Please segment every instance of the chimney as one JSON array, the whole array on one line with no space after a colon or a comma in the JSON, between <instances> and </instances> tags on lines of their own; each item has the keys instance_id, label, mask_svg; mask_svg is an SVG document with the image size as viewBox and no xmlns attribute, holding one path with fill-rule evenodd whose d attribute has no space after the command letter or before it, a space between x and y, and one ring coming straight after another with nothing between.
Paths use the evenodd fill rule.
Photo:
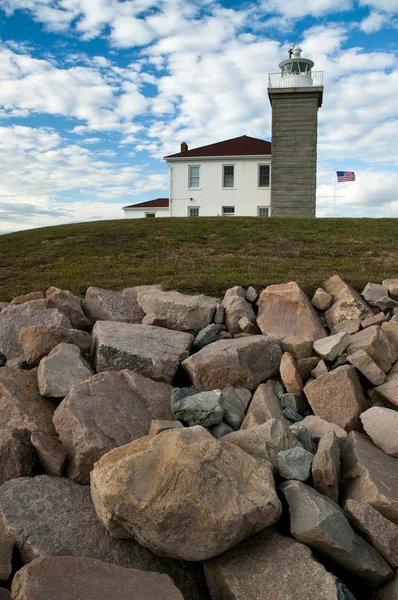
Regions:
<instances>
[{"instance_id":1,"label":"chimney","mask_svg":"<svg viewBox=\"0 0 398 600\"><path fill-rule=\"evenodd\" d=\"M181 145L181 152L187 152L188 150L188 144L187 146L186 142L182 142Z\"/></svg>"}]
</instances>

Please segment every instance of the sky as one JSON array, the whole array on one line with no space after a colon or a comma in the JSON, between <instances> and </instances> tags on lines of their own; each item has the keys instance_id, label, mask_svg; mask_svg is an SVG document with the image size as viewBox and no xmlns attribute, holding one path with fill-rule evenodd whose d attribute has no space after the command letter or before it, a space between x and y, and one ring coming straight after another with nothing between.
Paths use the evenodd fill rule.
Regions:
<instances>
[{"instance_id":1,"label":"sky","mask_svg":"<svg viewBox=\"0 0 398 600\"><path fill-rule=\"evenodd\" d=\"M168 168L162 157L179 151L182 140L192 148L243 135L271 140L271 110L267 94L268 73L279 72L278 63L286 58L290 43L298 41L305 56L315 62L314 70L324 71L324 102L319 112L317 194L317 217L398 217L398 0L219 0L0 0L0 233L45 226L93 220L123 218L122 206L168 195ZM355 171L357 181L337 184L335 193L335 170Z\"/></svg>"}]
</instances>

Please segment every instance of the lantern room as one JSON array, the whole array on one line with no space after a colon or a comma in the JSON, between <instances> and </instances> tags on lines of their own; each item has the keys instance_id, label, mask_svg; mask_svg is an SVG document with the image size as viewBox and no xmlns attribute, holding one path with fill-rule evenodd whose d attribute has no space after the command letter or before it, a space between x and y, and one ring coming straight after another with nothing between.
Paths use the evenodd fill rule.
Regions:
<instances>
[{"instance_id":1,"label":"lantern room","mask_svg":"<svg viewBox=\"0 0 398 600\"><path fill-rule=\"evenodd\" d=\"M279 65L281 72L280 87L309 87L313 85L312 70L314 63L312 60L301 57L301 48L297 45L292 44L289 53L289 59L282 61Z\"/></svg>"}]
</instances>

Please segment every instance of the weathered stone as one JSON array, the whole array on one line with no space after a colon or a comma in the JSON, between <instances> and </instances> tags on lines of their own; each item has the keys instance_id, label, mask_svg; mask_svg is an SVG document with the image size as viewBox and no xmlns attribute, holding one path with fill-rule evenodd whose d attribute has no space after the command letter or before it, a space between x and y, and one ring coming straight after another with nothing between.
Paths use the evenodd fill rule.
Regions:
<instances>
[{"instance_id":1,"label":"weathered stone","mask_svg":"<svg viewBox=\"0 0 398 600\"><path fill-rule=\"evenodd\" d=\"M0 314L0 351L6 356L8 361L23 355L23 350L19 340L19 333L22 328L33 326L54 326L67 328L71 328L70 320L56 309L48 309L44 299L9 307L2 310Z\"/></svg>"},{"instance_id":2,"label":"weathered stone","mask_svg":"<svg viewBox=\"0 0 398 600\"><path fill-rule=\"evenodd\" d=\"M339 496L340 472L340 448L338 439L336 435L332 430L323 435L320 439L317 450L312 465L312 472L314 487L319 493L327 496L338 504Z\"/></svg>"},{"instance_id":3,"label":"weathered stone","mask_svg":"<svg viewBox=\"0 0 398 600\"><path fill-rule=\"evenodd\" d=\"M394 299L398 300L398 279L387 279L383 281L382 280L382 285L386 287L390 296Z\"/></svg>"},{"instance_id":4,"label":"weathered stone","mask_svg":"<svg viewBox=\"0 0 398 600\"><path fill-rule=\"evenodd\" d=\"M313 341L327 336L327 334L314 308L305 294L294 281L286 284L272 285L265 288L261 293L257 302L259 309L257 322L263 334L271 335L279 339L282 339L287 336L295 336L305 341Z\"/></svg>"},{"instance_id":5,"label":"weathered stone","mask_svg":"<svg viewBox=\"0 0 398 600\"><path fill-rule=\"evenodd\" d=\"M322 311L328 309L332 301L332 296L328 293L322 288L317 288L312 298L311 303L317 308Z\"/></svg>"},{"instance_id":6,"label":"weathered stone","mask_svg":"<svg viewBox=\"0 0 398 600\"><path fill-rule=\"evenodd\" d=\"M93 327L93 349L95 357L97 371L129 369L158 381L171 382L180 363L181 354L190 348L193 338L191 334L177 331L173 331L154 326L120 323L108 321L100 321ZM207 351L205 347L201 352Z\"/></svg>"},{"instance_id":7,"label":"weathered stone","mask_svg":"<svg viewBox=\"0 0 398 600\"><path fill-rule=\"evenodd\" d=\"M313 369L315 369L317 365L321 359L318 357L308 357L310 358L297 359L297 369L303 381L307 380L310 376Z\"/></svg>"},{"instance_id":8,"label":"weathered stone","mask_svg":"<svg viewBox=\"0 0 398 600\"><path fill-rule=\"evenodd\" d=\"M250 323L254 324L256 319L254 311L250 303L246 299L246 292L241 286L235 286L235 287L228 289L225 294L222 303L225 310L225 322L230 333L235 334L240 333L242 330L239 322L241 318L246 317Z\"/></svg>"},{"instance_id":9,"label":"weathered stone","mask_svg":"<svg viewBox=\"0 0 398 600\"><path fill-rule=\"evenodd\" d=\"M324 284L324 289L333 297L332 305L326 310L324 314L327 326L331 329L343 321L360 318L362 320L374 314L371 308L366 303L359 294L337 275L328 279Z\"/></svg>"},{"instance_id":10,"label":"weathered stone","mask_svg":"<svg viewBox=\"0 0 398 600\"><path fill-rule=\"evenodd\" d=\"M304 426L302 421L289 426L290 430L299 442L306 450L312 454L315 454L316 450L316 446L313 439L311 432Z\"/></svg>"},{"instance_id":11,"label":"weathered stone","mask_svg":"<svg viewBox=\"0 0 398 600\"><path fill-rule=\"evenodd\" d=\"M32 476L36 474L37 464L37 455L30 442L30 436L28 431L24 429L9 428L4 423L0 429L0 485L12 479L20 477Z\"/></svg>"},{"instance_id":12,"label":"weathered stone","mask_svg":"<svg viewBox=\"0 0 398 600\"><path fill-rule=\"evenodd\" d=\"M245 315L245 316L241 317L238 322L238 325L243 333L246 333L251 335L255 335L260 334L260 331L256 325Z\"/></svg>"},{"instance_id":13,"label":"weathered stone","mask_svg":"<svg viewBox=\"0 0 398 600\"><path fill-rule=\"evenodd\" d=\"M183 362L183 366L190 376L195 386L203 390L221 389L229 385L245 387L251 390L256 389L259 384L278 372L282 353L276 340L270 337L258 336L251 336L247 338L214 342Z\"/></svg>"},{"instance_id":14,"label":"weathered stone","mask_svg":"<svg viewBox=\"0 0 398 600\"><path fill-rule=\"evenodd\" d=\"M211 435L217 439L219 439L233 432L235 430L223 421L221 421L221 422L207 429L211 433Z\"/></svg>"},{"instance_id":15,"label":"weathered stone","mask_svg":"<svg viewBox=\"0 0 398 600\"><path fill-rule=\"evenodd\" d=\"M381 398L384 404L394 409L398 409L398 378L394 372L391 377L388 377L387 381L381 385L378 386L373 389L375 396L380 399Z\"/></svg>"},{"instance_id":16,"label":"weathered stone","mask_svg":"<svg viewBox=\"0 0 398 600\"><path fill-rule=\"evenodd\" d=\"M142 322L143 325L151 325L164 328L171 329L170 324L170 323L167 319L159 317L153 314L148 314L143 317Z\"/></svg>"},{"instance_id":17,"label":"weathered stone","mask_svg":"<svg viewBox=\"0 0 398 600\"><path fill-rule=\"evenodd\" d=\"M364 503L349 499L346 503L344 507L345 512L353 526L360 534L381 553L391 566L398 567L398 526L394 524L383 516L369 504Z\"/></svg>"},{"instance_id":18,"label":"weathered stone","mask_svg":"<svg viewBox=\"0 0 398 600\"><path fill-rule=\"evenodd\" d=\"M8 482L0 487L0 528L3 533L14 538L20 564L24 565L35 559L47 556L80 556L92 558L126 567L169 574L185 598L196 600L207 599L205 584L199 568L194 564L176 561L156 556L132 540L116 540L108 533L98 519L91 500L89 487L79 485L66 478L55 478L44 475L32 478L19 478ZM54 597L58 599L60 591L57 587Z\"/></svg>"},{"instance_id":19,"label":"weathered stone","mask_svg":"<svg viewBox=\"0 0 398 600\"><path fill-rule=\"evenodd\" d=\"M212 323L200 331L199 331L193 341L193 347L195 350L199 350L209 344L214 342L220 330L220 325Z\"/></svg>"},{"instance_id":20,"label":"weathered stone","mask_svg":"<svg viewBox=\"0 0 398 600\"><path fill-rule=\"evenodd\" d=\"M174 419L183 421L191 425L200 425L204 427L209 427L217 424L222 421L224 410L223 396L221 390L214 390L210 391L200 392L198 394L187 396L172 403L171 408L172 414Z\"/></svg>"},{"instance_id":21,"label":"weathered stone","mask_svg":"<svg viewBox=\"0 0 398 600\"><path fill-rule=\"evenodd\" d=\"M54 424L62 443L67 450L69 459L68 476L75 481L82 484L89 484L89 475L95 463L104 454L114 448L146 435L153 419L162 419L171 420L170 402L171 386L161 382L156 382L130 371L124 371L120 373L110 372L100 373L75 386L55 411Z\"/></svg>"},{"instance_id":22,"label":"weathered stone","mask_svg":"<svg viewBox=\"0 0 398 600\"><path fill-rule=\"evenodd\" d=\"M271 528L248 539L223 554L205 562L205 573L212 600L219 600L293 600L356 600L352 595L340 595L339 588L349 593L346 587L324 568L314 557L310 549L291 538L282 536Z\"/></svg>"},{"instance_id":23,"label":"weathered stone","mask_svg":"<svg viewBox=\"0 0 398 600\"><path fill-rule=\"evenodd\" d=\"M350 364L352 365L359 371L374 385L379 385L383 384L387 380L387 376L378 366L367 353L365 350L358 350L347 357Z\"/></svg>"},{"instance_id":24,"label":"weathered stone","mask_svg":"<svg viewBox=\"0 0 398 600\"><path fill-rule=\"evenodd\" d=\"M392 365L398 358L398 350L384 331L378 326L372 326L351 336L351 340L346 350L348 355L352 354L358 350L364 350L373 360L379 367L383 371L386 373L390 370Z\"/></svg>"},{"instance_id":25,"label":"weathered stone","mask_svg":"<svg viewBox=\"0 0 398 600\"><path fill-rule=\"evenodd\" d=\"M87 289L85 298L82 302L82 307L84 312L91 321L101 320L108 321L116 321L130 323L141 323L145 313L138 304L137 299L137 292L144 289L159 289L159 286L139 286L135 288L127 288L121 292L102 289L103 288L91 287Z\"/></svg>"},{"instance_id":26,"label":"weathered stone","mask_svg":"<svg viewBox=\"0 0 398 600\"><path fill-rule=\"evenodd\" d=\"M86 600L130 600L134 597L138 600L153 600L160 597L165 600L183 600L183 596L168 576L134 569L127 569L110 563L88 558L68 556L53 556L37 559L17 572L12 584L12 596L14 600L33 600L38 597L42 600L54 600L54 591L57 590L57 600L75 600L80 597Z\"/></svg>"},{"instance_id":27,"label":"weathered stone","mask_svg":"<svg viewBox=\"0 0 398 600\"><path fill-rule=\"evenodd\" d=\"M8 307L11 304L7 302L0 302L0 312L4 309Z\"/></svg>"},{"instance_id":28,"label":"weathered stone","mask_svg":"<svg viewBox=\"0 0 398 600\"><path fill-rule=\"evenodd\" d=\"M320 494L302 482L290 481L281 485L281 489L289 505L291 532L296 539L316 550L343 568L351 572L373 587L377 587L392 577L392 571L387 563L377 551L354 532L340 507L326 496Z\"/></svg>"},{"instance_id":29,"label":"weathered stone","mask_svg":"<svg viewBox=\"0 0 398 600\"><path fill-rule=\"evenodd\" d=\"M280 342L280 346L283 352L287 352L292 355L295 361L305 358L310 358L313 354L313 345L312 341L307 341L295 336L286 336Z\"/></svg>"},{"instance_id":30,"label":"weathered stone","mask_svg":"<svg viewBox=\"0 0 398 600\"><path fill-rule=\"evenodd\" d=\"M92 339L88 333L79 330L62 328L64 327L38 326L36 327L25 327L20 330L19 335L19 340L22 347L25 360L28 365L33 366L37 366L42 358L46 357L59 343L73 344L79 348L82 354L86 354L90 348Z\"/></svg>"},{"instance_id":31,"label":"weathered stone","mask_svg":"<svg viewBox=\"0 0 398 600\"><path fill-rule=\"evenodd\" d=\"M294 410L290 408L285 408L283 411L283 416L293 423L302 421L303 420L303 416L302 416Z\"/></svg>"},{"instance_id":32,"label":"weathered stone","mask_svg":"<svg viewBox=\"0 0 398 600\"><path fill-rule=\"evenodd\" d=\"M220 325L224 323L225 311L224 307L220 304L218 304L215 311L214 315L213 320L215 324L220 324Z\"/></svg>"},{"instance_id":33,"label":"weathered stone","mask_svg":"<svg viewBox=\"0 0 398 600\"><path fill-rule=\"evenodd\" d=\"M183 428L182 422L178 421L167 420L163 420L153 419L151 423L149 430L148 435L152 437L170 429L178 429Z\"/></svg>"},{"instance_id":34,"label":"weathered stone","mask_svg":"<svg viewBox=\"0 0 398 600\"><path fill-rule=\"evenodd\" d=\"M293 357L289 353L285 352L282 356L280 367L280 373L282 381L288 393L301 394L303 387L303 383L297 369Z\"/></svg>"},{"instance_id":35,"label":"weathered stone","mask_svg":"<svg viewBox=\"0 0 398 600\"><path fill-rule=\"evenodd\" d=\"M277 419L286 425L290 425L289 421L283 416L283 412L281 404L274 390L273 382L267 382L267 383L259 385L254 394L245 417L241 425L241 430L249 428L256 425L260 425L271 419Z\"/></svg>"},{"instance_id":36,"label":"weathered stone","mask_svg":"<svg viewBox=\"0 0 398 600\"><path fill-rule=\"evenodd\" d=\"M231 433L222 440L238 445L243 450L256 458L267 459L273 465L273 469L276 471L278 467L278 456L279 452L292 448L301 447L301 444L293 434L288 426L276 419L270 419L261 425L253 426L247 429L242 429L236 432Z\"/></svg>"},{"instance_id":37,"label":"weathered stone","mask_svg":"<svg viewBox=\"0 0 398 600\"><path fill-rule=\"evenodd\" d=\"M314 415L310 415L305 417L302 423L310 432L317 443L320 440L322 436L330 431L334 431L334 432L339 440L344 440L347 436L347 432L343 429L334 423L329 422L319 417Z\"/></svg>"},{"instance_id":38,"label":"weathered stone","mask_svg":"<svg viewBox=\"0 0 398 600\"><path fill-rule=\"evenodd\" d=\"M345 320L341 321L331 328L331 334L334 335L338 333L345 332L351 334L357 333L360 329L363 321L359 318L352 318L354 319Z\"/></svg>"},{"instance_id":39,"label":"weathered stone","mask_svg":"<svg viewBox=\"0 0 398 600\"><path fill-rule=\"evenodd\" d=\"M171 405L183 398L194 395L199 393L200 391L199 389L193 386L188 386L190 387L184 387L180 388L178 387L172 388L171 393Z\"/></svg>"},{"instance_id":40,"label":"weathered stone","mask_svg":"<svg viewBox=\"0 0 398 600\"><path fill-rule=\"evenodd\" d=\"M306 481L311 476L311 467L314 456L304 448L296 447L278 453L278 470L281 477L288 480Z\"/></svg>"},{"instance_id":41,"label":"weathered stone","mask_svg":"<svg viewBox=\"0 0 398 600\"><path fill-rule=\"evenodd\" d=\"M395 321L391 320L391 321L383 323L381 326L382 330L397 349L398 347L398 322L394 320Z\"/></svg>"},{"instance_id":42,"label":"weathered stone","mask_svg":"<svg viewBox=\"0 0 398 600\"><path fill-rule=\"evenodd\" d=\"M383 285L372 283L368 283L362 293L362 295L366 301L369 305L381 309L379 310L384 310L398 306L398 302L388 296L388 289Z\"/></svg>"},{"instance_id":43,"label":"weathered stone","mask_svg":"<svg viewBox=\"0 0 398 600\"><path fill-rule=\"evenodd\" d=\"M91 322L85 315L82 309L82 300L67 290L62 290L55 287L50 287L46 292L46 301L48 308L55 308L68 317L74 329L82 330L86 330L90 328Z\"/></svg>"},{"instance_id":44,"label":"weathered stone","mask_svg":"<svg viewBox=\"0 0 398 600\"><path fill-rule=\"evenodd\" d=\"M370 504L384 516L398 525L398 476L397 459L388 455L373 444L369 437L353 430L347 437L344 444L341 457L342 465L343 500L353 499Z\"/></svg>"},{"instance_id":45,"label":"weathered stone","mask_svg":"<svg viewBox=\"0 0 398 600\"><path fill-rule=\"evenodd\" d=\"M385 453L398 458L398 411L382 407L374 406L362 413L360 417L364 428L366 432L370 437L375 445L382 449Z\"/></svg>"},{"instance_id":46,"label":"weathered stone","mask_svg":"<svg viewBox=\"0 0 398 600\"><path fill-rule=\"evenodd\" d=\"M313 347L315 351L321 358L325 360L332 361L336 359L340 355L341 355L349 344L352 337L347 333L342 332L319 340L314 341Z\"/></svg>"},{"instance_id":47,"label":"weathered stone","mask_svg":"<svg viewBox=\"0 0 398 600\"><path fill-rule=\"evenodd\" d=\"M251 399L251 392L245 388L235 388L231 386L222 389L224 401L224 412L223 421L231 427L236 430L240 428L244 418Z\"/></svg>"},{"instance_id":48,"label":"weathered stone","mask_svg":"<svg viewBox=\"0 0 398 600\"><path fill-rule=\"evenodd\" d=\"M308 414L308 410L310 409L309 405L306 399L303 395L299 394L288 393L281 396L280 401L283 407L292 409L298 413L302 415Z\"/></svg>"},{"instance_id":49,"label":"weathered stone","mask_svg":"<svg viewBox=\"0 0 398 600\"><path fill-rule=\"evenodd\" d=\"M328 373L328 369L324 361L320 360L317 364L315 368L311 370L311 376L316 379L319 377Z\"/></svg>"},{"instance_id":50,"label":"weathered stone","mask_svg":"<svg viewBox=\"0 0 398 600\"><path fill-rule=\"evenodd\" d=\"M72 344L61 343L52 350L48 356L43 358L40 362L37 373L39 390L42 395L47 397L64 398L69 392L72 386L82 382L89 378L93 375L93 371L88 363L82 357L78 348Z\"/></svg>"},{"instance_id":51,"label":"weathered stone","mask_svg":"<svg viewBox=\"0 0 398 600\"><path fill-rule=\"evenodd\" d=\"M254 287L250 286L249 286L246 292L245 296L248 301L252 303L253 303L257 300L258 296L258 294Z\"/></svg>"},{"instance_id":52,"label":"weathered stone","mask_svg":"<svg viewBox=\"0 0 398 600\"><path fill-rule=\"evenodd\" d=\"M348 363L348 358L347 354L343 354L339 356L330 364L330 371L334 370L341 366L347 365Z\"/></svg>"},{"instance_id":53,"label":"weathered stone","mask_svg":"<svg viewBox=\"0 0 398 600\"><path fill-rule=\"evenodd\" d=\"M374 593L373 600L397 600L398 596L398 571L395 571L394 579L384 585L380 588Z\"/></svg>"},{"instance_id":54,"label":"weathered stone","mask_svg":"<svg viewBox=\"0 0 398 600\"><path fill-rule=\"evenodd\" d=\"M12 574L12 557L14 545L14 539L3 535L0 535L0 580L3 582L7 582Z\"/></svg>"},{"instance_id":55,"label":"weathered stone","mask_svg":"<svg viewBox=\"0 0 398 600\"><path fill-rule=\"evenodd\" d=\"M31 292L27 294L18 296L13 299L10 304L13 306L14 305L18 305L26 303L31 301L44 299L44 295L42 291L39 291L35 292Z\"/></svg>"},{"instance_id":56,"label":"weathered stone","mask_svg":"<svg viewBox=\"0 0 398 600\"><path fill-rule=\"evenodd\" d=\"M386 320L386 316L384 312L381 312L368 318L361 321L361 327L364 329L371 326L375 325L379 325L381 326Z\"/></svg>"},{"instance_id":57,"label":"weathered stone","mask_svg":"<svg viewBox=\"0 0 398 600\"><path fill-rule=\"evenodd\" d=\"M350 366L342 366L318 378L305 386L304 392L315 414L328 421L335 423L347 431L349 431L357 425L360 413L367 409L366 399L354 367Z\"/></svg>"},{"instance_id":58,"label":"weathered stone","mask_svg":"<svg viewBox=\"0 0 398 600\"><path fill-rule=\"evenodd\" d=\"M193 296L185 295L175 291L166 292L159 290L144 290L138 292L137 298L139 306L141 307L145 314L152 314L161 319L166 319L171 329L182 331L190 331L196 333L208 326L212 321L219 299L201 295Z\"/></svg>"},{"instance_id":59,"label":"weathered stone","mask_svg":"<svg viewBox=\"0 0 398 600\"><path fill-rule=\"evenodd\" d=\"M227 339L233 339L233 336L227 331L220 331L217 335L215 341L219 341Z\"/></svg>"},{"instance_id":60,"label":"weathered stone","mask_svg":"<svg viewBox=\"0 0 398 600\"><path fill-rule=\"evenodd\" d=\"M30 440L37 453L39 461L45 473L52 476L63 476L66 466L67 456L67 452L57 437L41 432L35 431L30 435Z\"/></svg>"},{"instance_id":61,"label":"weathered stone","mask_svg":"<svg viewBox=\"0 0 398 600\"><path fill-rule=\"evenodd\" d=\"M215 439L201 426L165 432L155 437L146 437L114 450L101 458L96 464L91 475L91 492L98 516L114 536L121 537L132 537L145 546L160 554L190 560L204 560L223 552L240 541L277 521L281 513L281 506L274 488L272 473L267 461L254 458L233 444Z\"/></svg>"}]
</instances>

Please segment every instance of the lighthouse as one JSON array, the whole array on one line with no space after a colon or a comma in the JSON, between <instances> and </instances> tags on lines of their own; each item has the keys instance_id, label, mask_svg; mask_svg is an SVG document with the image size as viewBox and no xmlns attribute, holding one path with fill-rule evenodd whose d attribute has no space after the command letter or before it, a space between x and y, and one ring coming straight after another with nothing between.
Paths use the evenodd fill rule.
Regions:
<instances>
[{"instance_id":1,"label":"lighthouse","mask_svg":"<svg viewBox=\"0 0 398 600\"><path fill-rule=\"evenodd\" d=\"M279 64L280 73L269 74L268 94L272 109L272 171L271 194L271 217L315 217L316 211L317 125L317 113L322 104L323 94L323 73L313 70L314 64L312 60L301 57L301 48L297 45L291 45L288 58Z\"/></svg>"}]
</instances>

